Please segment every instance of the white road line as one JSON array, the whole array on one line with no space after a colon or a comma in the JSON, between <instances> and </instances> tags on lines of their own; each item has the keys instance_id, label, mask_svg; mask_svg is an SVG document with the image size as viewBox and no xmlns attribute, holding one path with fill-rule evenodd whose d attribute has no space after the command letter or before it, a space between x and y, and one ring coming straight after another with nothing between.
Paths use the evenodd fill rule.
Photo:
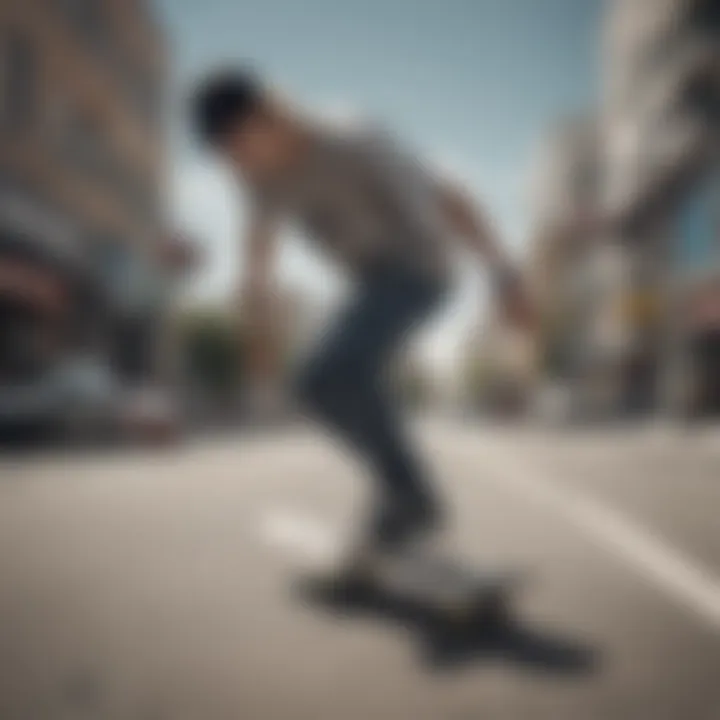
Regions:
<instances>
[{"instance_id":1,"label":"white road line","mask_svg":"<svg viewBox=\"0 0 720 720\"><path fill-rule=\"evenodd\" d=\"M547 508L551 512L563 518L605 551L609 551L638 574L703 619L715 630L720 632L720 582L712 572L670 545L654 532L616 508L579 492L574 488L556 483L541 472L537 466L525 466L516 455L509 457L488 446L482 456L482 464L489 472L483 474L487 481ZM299 509L274 508L261 515L259 530L262 541L303 563L332 563L342 551L342 536L332 524ZM477 460L477 454L473 451L468 459Z\"/></svg>"},{"instance_id":2,"label":"white road line","mask_svg":"<svg viewBox=\"0 0 720 720\"><path fill-rule=\"evenodd\" d=\"M508 462L491 462L489 453L483 458L491 467L492 475L487 477L500 487L510 489L520 496L543 505L570 522L597 544L615 555L678 602L691 609L720 633L720 582L711 572L666 543L656 534L627 517L616 509L579 493L572 488L561 486L540 474L536 467L526 468L519 465L515 456Z\"/></svg>"}]
</instances>

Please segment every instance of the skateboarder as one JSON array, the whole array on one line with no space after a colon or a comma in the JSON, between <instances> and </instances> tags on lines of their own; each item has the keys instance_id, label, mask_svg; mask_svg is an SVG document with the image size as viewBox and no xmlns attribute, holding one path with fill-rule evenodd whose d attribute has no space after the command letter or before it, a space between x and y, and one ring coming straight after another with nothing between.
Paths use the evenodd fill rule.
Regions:
<instances>
[{"instance_id":1,"label":"skateboarder","mask_svg":"<svg viewBox=\"0 0 720 720\"><path fill-rule=\"evenodd\" d=\"M201 140L228 162L243 184L249 198L250 218L247 239L246 288L256 300L271 292L270 282L279 222L292 220L346 270L356 285L355 294L325 334L319 347L297 379L297 393L307 411L365 460L377 482L374 504L357 558L392 552L440 528L444 513L437 491L403 429L386 375L388 363L410 333L438 308L451 285L451 249L454 238L461 238L486 264L504 306L517 320L525 317L528 307L518 279L507 262L485 217L461 192L442 181L384 131L368 125L332 129L276 97L253 73L241 70L216 72L197 88L192 101L193 124Z\"/></svg>"}]
</instances>

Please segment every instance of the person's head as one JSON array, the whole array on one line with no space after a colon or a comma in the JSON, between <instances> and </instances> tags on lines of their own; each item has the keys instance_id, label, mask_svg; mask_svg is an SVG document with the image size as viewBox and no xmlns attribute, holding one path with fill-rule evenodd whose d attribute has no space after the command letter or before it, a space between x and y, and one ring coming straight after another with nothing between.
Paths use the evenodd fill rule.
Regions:
<instances>
[{"instance_id":1,"label":"person's head","mask_svg":"<svg viewBox=\"0 0 720 720\"><path fill-rule=\"evenodd\" d=\"M222 154L250 178L263 178L280 171L292 161L295 145L295 129L289 115L275 100L254 74L244 71L231 70L216 73L204 80L196 90L192 103L192 111L195 129L202 141L212 149Z\"/></svg>"}]
</instances>

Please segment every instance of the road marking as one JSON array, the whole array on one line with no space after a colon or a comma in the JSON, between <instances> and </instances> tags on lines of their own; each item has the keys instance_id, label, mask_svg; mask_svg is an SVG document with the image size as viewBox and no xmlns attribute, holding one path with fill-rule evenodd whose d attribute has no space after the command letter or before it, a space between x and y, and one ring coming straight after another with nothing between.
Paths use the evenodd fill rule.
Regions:
<instances>
[{"instance_id":1,"label":"road marking","mask_svg":"<svg viewBox=\"0 0 720 720\"><path fill-rule=\"evenodd\" d=\"M518 467L516 458L512 457L512 463L491 463L489 454L484 457L492 466L493 476L488 477L500 487L509 488L525 499L530 499L561 515L597 544L610 551L640 574L707 621L715 630L720 631L720 582L711 572L666 543L653 532L627 517L618 510L540 475L535 467L525 469Z\"/></svg>"},{"instance_id":2,"label":"road marking","mask_svg":"<svg viewBox=\"0 0 720 720\"><path fill-rule=\"evenodd\" d=\"M269 545L291 555L300 562L314 565L332 563L341 551L339 539L340 536L330 523L325 523L308 513L299 510L281 509L273 509L262 516L259 529L262 540Z\"/></svg>"}]
</instances>

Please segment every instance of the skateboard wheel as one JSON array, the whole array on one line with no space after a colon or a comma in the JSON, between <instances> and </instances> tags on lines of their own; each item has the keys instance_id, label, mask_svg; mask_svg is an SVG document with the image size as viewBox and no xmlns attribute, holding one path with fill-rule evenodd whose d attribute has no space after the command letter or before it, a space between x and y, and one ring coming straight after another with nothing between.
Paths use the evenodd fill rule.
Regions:
<instances>
[{"instance_id":1,"label":"skateboard wheel","mask_svg":"<svg viewBox=\"0 0 720 720\"><path fill-rule=\"evenodd\" d=\"M484 624L496 628L504 627L508 625L510 618L510 614L507 599L499 595L490 600L481 610L479 614L479 620Z\"/></svg>"}]
</instances>

